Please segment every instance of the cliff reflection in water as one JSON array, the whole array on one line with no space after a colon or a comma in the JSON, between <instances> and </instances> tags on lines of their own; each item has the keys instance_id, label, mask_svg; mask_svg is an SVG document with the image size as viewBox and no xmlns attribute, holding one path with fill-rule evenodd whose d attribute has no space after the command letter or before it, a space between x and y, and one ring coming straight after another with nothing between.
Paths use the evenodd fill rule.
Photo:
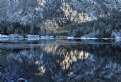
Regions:
<instances>
[{"instance_id":1,"label":"cliff reflection in water","mask_svg":"<svg viewBox=\"0 0 121 82\"><path fill-rule=\"evenodd\" d=\"M37 47L25 48L13 48L15 49L9 48L0 48L0 82L4 82L8 81L17 82L17 81L22 79L26 81L24 82L120 82L121 80L121 55L120 57L121 51L121 47L119 46L115 46L111 44L77 44L75 45L45 45Z\"/></svg>"}]
</instances>

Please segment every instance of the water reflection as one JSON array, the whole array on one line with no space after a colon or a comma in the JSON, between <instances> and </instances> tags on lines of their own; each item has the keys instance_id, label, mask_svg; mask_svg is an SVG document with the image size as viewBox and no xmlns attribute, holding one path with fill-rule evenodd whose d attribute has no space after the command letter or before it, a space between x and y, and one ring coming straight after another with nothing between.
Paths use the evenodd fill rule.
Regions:
<instances>
[{"instance_id":1,"label":"water reflection","mask_svg":"<svg viewBox=\"0 0 121 82\"><path fill-rule=\"evenodd\" d=\"M21 47L21 45L11 44L13 47L8 44L10 47L7 46L7 43L5 47L3 45L4 43L0 45L1 46L0 51L0 82L9 82L7 81L15 82L19 81L18 82L22 80L26 82L91 82L116 82L120 82L121 80L121 66L120 62L121 58L120 53L121 55L121 46L118 46L110 44L84 44L80 43L67 45L47 45L29 46L25 46Z\"/></svg>"}]
</instances>

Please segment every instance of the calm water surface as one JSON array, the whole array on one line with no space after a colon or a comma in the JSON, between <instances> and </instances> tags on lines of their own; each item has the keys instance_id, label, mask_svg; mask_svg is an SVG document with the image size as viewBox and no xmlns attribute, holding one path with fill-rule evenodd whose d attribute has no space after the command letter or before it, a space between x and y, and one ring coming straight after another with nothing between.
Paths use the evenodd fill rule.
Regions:
<instances>
[{"instance_id":1,"label":"calm water surface","mask_svg":"<svg viewBox=\"0 0 121 82\"><path fill-rule=\"evenodd\" d=\"M0 82L121 82L121 48L120 44L116 44L112 42L94 42L96 41L80 42L61 40L57 40L51 41L53 40L49 41L33 41L35 42L27 41L13 41L1 42L0 45Z\"/></svg>"}]
</instances>

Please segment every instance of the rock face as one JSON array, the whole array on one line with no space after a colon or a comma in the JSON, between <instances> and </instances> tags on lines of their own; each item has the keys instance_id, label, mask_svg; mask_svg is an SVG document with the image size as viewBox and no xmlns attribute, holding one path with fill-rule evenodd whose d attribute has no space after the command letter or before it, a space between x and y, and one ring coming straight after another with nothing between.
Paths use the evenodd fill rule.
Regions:
<instances>
[{"instance_id":1,"label":"rock face","mask_svg":"<svg viewBox=\"0 0 121 82\"><path fill-rule=\"evenodd\" d=\"M40 31L40 29L47 30L47 34L57 33L59 32L57 31L55 33L55 30L60 30L55 28L64 28L61 33L68 35L69 35L69 33L73 27L72 24L75 26L79 24L86 23L92 21L96 21L101 18L104 18L112 16L112 14L119 14L121 10L121 1L119 0L81 0L1 0L0 3L0 21L10 21L8 22L13 23L17 22L23 25L33 24L34 25L38 25L36 26ZM48 19L51 23L55 23L54 28L52 25L52 28L47 28L48 26L46 25L44 25L48 23ZM2 34L1 30L3 30L3 26L1 24L0 31ZM11 27L7 26L5 26L9 28ZM13 29L15 29L14 26ZM69 29L65 30L67 28ZM53 30L49 30L52 29L54 29ZM6 33L4 32L3 32L4 34ZM42 33L45 34L46 34L46 33ZM32 26L31 28L33 28ZM34 28L33 30L35 30ZM14 33L13 31L12 33ZM27 33L26 31L25 33ZM70 31L67 31L68 30Z\"/></svg>"}]
</instances>

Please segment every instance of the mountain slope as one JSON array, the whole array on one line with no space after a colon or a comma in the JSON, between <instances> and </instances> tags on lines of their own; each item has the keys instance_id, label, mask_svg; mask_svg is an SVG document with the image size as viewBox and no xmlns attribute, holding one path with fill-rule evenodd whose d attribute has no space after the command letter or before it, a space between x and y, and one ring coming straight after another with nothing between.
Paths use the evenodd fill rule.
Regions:
<instances>
[{"instance_id":1,"label":"mountain slope","mask_svg":"<svg viewBox=\"0 0 121 82\"><path fill-rule=\"evenodd\" d=\"M14 26L13 28L13 24L15 27L15 24L16 22L20 24L20 29L25 32L22 33L28 33L35 34L32 32L36 30L35 28L39 29L38 30L37 34L43 34L41 35L50 34L55 34L60 33L60 35L70 35L70 33L69 33L73 27L74 26L89 22L96 21L103 18L105 19L110 17L115 14L116 15L120 15L121 7L121 0L81 0L30 0L1 0L0 3L0 21L2 21L1 23L0 30L1 33L6 34L6 33L1 31L5 28L4 26L3 28L3 20L6 24L6 22L10 22L8 23L11 24L11 27L6 25L6 28L10 28L17 30ZM26 25L31 29L29 32L26 32L25 29ZM12 31L7 33L7 34L13 33L17 33L19 32L15 32ZM21 34L22 32L20 31L19 33ZM43 33L38 33L41 32Z\"/></svg>"}]
</instances>

